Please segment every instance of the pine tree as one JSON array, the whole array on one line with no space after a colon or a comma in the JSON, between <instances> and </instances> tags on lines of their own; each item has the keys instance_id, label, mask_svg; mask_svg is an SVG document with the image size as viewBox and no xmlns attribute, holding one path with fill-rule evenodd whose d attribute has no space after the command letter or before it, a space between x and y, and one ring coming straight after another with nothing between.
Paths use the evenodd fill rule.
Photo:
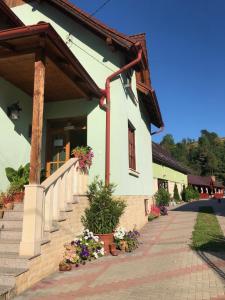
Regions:
<instances>
[{"instance_id":1,"label":"pine tree","mask_svg":"<svg viewBox=\"0 0 225 300\"><path fill-rule=\"evenodd\" d=\"M178 190L177 184L175 182L173 193L173 198L174 198L176 202L180 201L180 196Z\"/></svg>"}]
</instances>

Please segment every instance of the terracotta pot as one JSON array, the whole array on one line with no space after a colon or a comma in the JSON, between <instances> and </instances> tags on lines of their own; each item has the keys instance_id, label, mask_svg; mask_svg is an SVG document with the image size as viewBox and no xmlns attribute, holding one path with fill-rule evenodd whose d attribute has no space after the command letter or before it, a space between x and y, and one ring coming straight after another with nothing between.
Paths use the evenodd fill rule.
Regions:
<instances>
[{"instance_id":1,"label":"terracotta pot","mask_svg":"<svg viewBox=\"0 0 225 300\"><path fill-rule=\"evenodd\" d=\"M113 244L110 244L110 252L112 256L118 256L118 252L116 248L116 244L115 243L111 243Z\"/></svg>"},{"instance_id":2,"label":"terracotta pot","mask_svg":"<svg viewBox=\"0 0 225 300\"><path fill-rule=\"evenodd\" d=\"M7 202L9 203L5 203L4 206L7 210L12 210L14 206L13 202Z\"/></svg>"},{"instance_id":3,"label":"terracotta pot","mask_svg":"<svg viewBox=\"0 0 225 300\"><path fill-rule=\"evenodd\" d=\"M24 196L24 192L16 192L18 193L14 193L13 196L13 201L17 203L23 202Z\"/></svg>"},{"instance_id":4,"label":"terracotta pot","mask_svg":"<svg viewBox=\"0 0 225 300\"><path fill-rule=\"evenodd\" d=\"M4 210L1 209L0 212L0 219L2 219L4 214Z\"/></svg>"},{"instance_id":5,"label":"terracotta pot","mask_svg":"<svg viewBox=\"0 0 225 300\"><path fill-rule=\"evenodd\" d=\"M62 261L59 265L59 271L66 272L67 271L71 271L72 267L71 264L63 262Z\"/></svg>"},{"instance_id":6,"label":"terracotta pot","mask_svg":"<svg viewBox=\"0 0 225 300\"><path fill-rule=\"evenodd\" d=\"M110 234L96 234L100 239L100 240L104 242L104 247L105 255L108 255L110 252L110 244L111 246L114 242L114 238L113 233L108 233Z\"/></svg>"}]
</instances>

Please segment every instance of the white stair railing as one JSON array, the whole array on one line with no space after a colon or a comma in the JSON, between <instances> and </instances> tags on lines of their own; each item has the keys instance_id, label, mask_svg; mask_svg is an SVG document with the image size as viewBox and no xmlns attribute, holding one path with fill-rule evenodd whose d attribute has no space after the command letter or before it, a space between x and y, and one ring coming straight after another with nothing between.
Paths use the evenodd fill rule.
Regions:
<instances>
[{"instance_id":1,"label":"white stair railing","mask_svg":"<svg viewBox=\"0 0 225 300\"><path fill-rule=\"evenodd\" d=\"M74 197L78 195L82 195L86 193L87 189L88 175L81 173L77 166L78 166L78 159L72 158L50 176L40 185L29 185L25 187L24 212L22 240L20 246L20 255L36 255L40 253L40 246L44 236L44 232L54 230L54 222L59 221L62 217L62 213L68 210L74 201Z\"/></svg>"}]
</instances>

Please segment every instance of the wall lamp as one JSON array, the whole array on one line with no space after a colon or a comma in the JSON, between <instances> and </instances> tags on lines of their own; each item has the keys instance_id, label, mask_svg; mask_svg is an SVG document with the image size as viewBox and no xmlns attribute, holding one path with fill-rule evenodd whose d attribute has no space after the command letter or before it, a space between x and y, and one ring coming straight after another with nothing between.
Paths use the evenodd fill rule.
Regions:
<instances>
[{"instance_id":1,"label":"wall lamp","mask_svg":"<svg viewBox=\"0 0 225 300\"><path fill-rule=\"evenodd\" d=\"M14 103L11 105L7 107L7 114L10 119L14 120L18 120L20 116L20 111L22 111L22 109L19 105L19 102L15 102L17 103Z\"/></svg>"}]
</instances>

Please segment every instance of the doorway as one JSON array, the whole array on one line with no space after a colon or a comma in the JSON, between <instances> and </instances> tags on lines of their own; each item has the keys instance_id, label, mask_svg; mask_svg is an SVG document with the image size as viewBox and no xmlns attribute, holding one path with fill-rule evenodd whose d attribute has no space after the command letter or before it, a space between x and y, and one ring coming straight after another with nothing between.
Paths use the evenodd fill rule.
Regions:
<instances>
[{"instance_id":1,"label":"doorway","mask_svg":"<svg viewBox=\"0 0 225 300\"><path fill-rule=\"evenodd\" d=\"M72 157L71 153L74 148L78 146L87 146L87 121L86 117L79 117L81 118L68 119L48 120L47 123L46 151L46 177L48 177L52 174L59 168L67 161Z\"/></svg>"}]
</instances>

